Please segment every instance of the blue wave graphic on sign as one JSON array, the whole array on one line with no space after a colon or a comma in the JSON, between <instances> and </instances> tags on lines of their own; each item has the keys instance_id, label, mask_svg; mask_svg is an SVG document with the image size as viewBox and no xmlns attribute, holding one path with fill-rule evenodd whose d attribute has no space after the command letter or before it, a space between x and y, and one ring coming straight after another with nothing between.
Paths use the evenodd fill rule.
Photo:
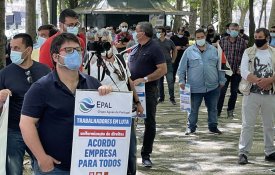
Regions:
<instances>
[{"instance_id":1,"label":"blue wave graphic on sign","mask_svg":"<svg viewBox=\"0 0 275 175\"><path fill-rule=\"evenodd\" d=\"M79 108L81 112L86 113L91 111L95 106L95 104L94 104L92 99L90 98L85 98L81 100L79 104Z\"/></svg>"}]
</instances>

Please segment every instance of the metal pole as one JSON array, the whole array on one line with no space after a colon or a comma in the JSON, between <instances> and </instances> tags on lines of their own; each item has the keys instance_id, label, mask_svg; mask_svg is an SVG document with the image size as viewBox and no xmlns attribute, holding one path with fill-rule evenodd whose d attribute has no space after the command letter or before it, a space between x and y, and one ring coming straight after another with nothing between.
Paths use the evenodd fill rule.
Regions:
<instances>
[{"instance_id":1,"label":"metal pole","mask_svg":"<svg viewBox=\"0 0 275 175\"><path fill-rule=\"evenodd\" d=\"M50 14L50 23L56 26L57 26L57 0L49 0Z\"/></svg>"}]
</instances>

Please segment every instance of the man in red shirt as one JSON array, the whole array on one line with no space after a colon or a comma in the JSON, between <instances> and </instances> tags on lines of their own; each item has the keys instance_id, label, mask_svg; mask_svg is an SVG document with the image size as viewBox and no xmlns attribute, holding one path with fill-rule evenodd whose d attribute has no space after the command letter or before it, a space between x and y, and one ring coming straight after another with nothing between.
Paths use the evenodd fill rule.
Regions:
<instances>
[{"instance_id":1,"label":"man in red shirt","mask_svg":"<svg viewBox=\"0 0 275 175\"><path fill-rule=\"evenodd\" d=\"M51 68L52 70L54 67L54 66L52 62L50 51L51 44L54 38L62 33L66 32L75 34L76 35L78 34L78 30L80 26L80 23L78 19L78 14L74 11L71 9L65 9L60 13L59 22L59 26L60 30L54 35L46 40L46 42L41 46L40 51L39 58L39 62L45 64ZM79 41L80 41L83 52L85 49L85 44L83 40L82 39L78 37Z\"/></svg>"}]
</instances>

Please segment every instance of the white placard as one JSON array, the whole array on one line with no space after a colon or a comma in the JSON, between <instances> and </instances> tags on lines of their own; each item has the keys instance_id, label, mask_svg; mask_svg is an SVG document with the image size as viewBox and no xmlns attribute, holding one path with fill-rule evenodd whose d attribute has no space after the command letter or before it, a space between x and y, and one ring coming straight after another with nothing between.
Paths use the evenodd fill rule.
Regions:
<instances>
[{"instance_id":1,"label":"white placard","mask_svg":"<svg viewBox=\"0 0 275 175\"><path fill-rule=\"evenodd\" d=\"M132 92L114 92L101 97L97 91L85 91L77 90L76 93L75 110L74 127L73 146L71 166L71 175L118 175L127 174L127 170L131 127L132 100L133 97Z\"/></svg>"},{"instance_id":2,"label":"white placard","mask_svg":"<svg viewBox=\"0 0 275 175\"><path fill-rule=\"evenodd\" d=\"M181 111L185 111L189 113L191 112L191 91L190 86L189 84L185 84L185 88L183 91L180 87L180 107Z\"/></svg>"},{"instance_id":3,"label":"white placard","mask_svg":"<svg viewBox=\"0 0 275 175\"><path fill-rule=\"evenodd\" d=\"M137 117L136 112L133 113L133 116L136 117L142 118L146 118L146 100L145 87L145 83L140 83L139 85L135 86L135 89L137 94L139 98L139 100L144 110L142 115L138 115Z\"/></svg>"},{"instance_id":4,"label":"white placard","mask_svg":"<svg viewBox=\"0 0 275 175\"><path fill-rule=\"evenodd\" d=\"M6 175L6 158L7 142L7 138L8 124L9 106L9 95L4 105L3 106L2 112L0 118L0 138L1 142L0 147L0 174L2 175Z\"/></svg>"}]
</instances>

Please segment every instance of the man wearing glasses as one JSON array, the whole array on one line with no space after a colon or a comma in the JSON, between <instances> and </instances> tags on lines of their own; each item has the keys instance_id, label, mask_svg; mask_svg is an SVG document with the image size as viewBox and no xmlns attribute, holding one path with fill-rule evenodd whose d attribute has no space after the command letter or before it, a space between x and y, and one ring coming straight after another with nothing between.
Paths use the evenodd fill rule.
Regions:
<instances>
[{"instance_id":1,"label":"man wearing glasses","mask_svg":"<svg viewBox=\"0 0 275 175\"><path fill-rule=\"evenodd\" d=\"M94 78L79 72L79 68L82 62L82 54L79 40L75 35L68 33L62 33L53 40L50 52L55 68L52 72L45 76L35 83L33 85L30 90L26 93L22 109L22 113L20 121L20 127L24 140L35 157L33 170L35 175L45 174L52 175L60 174L65 175L69 175L70 171L72 147L74 115L75 97L76 89L96 89L99 91L99 95L105 95L111 92L112 88L108 86L101 86L100 82ZM36 127L38 123L40 127Z\"/></svg>"},{"instance_id":2,"label":"man wearing glasses","mask_svg":"<svg viewBox=\"0 0 275 175\"><path fill-rule=\"evenodd\" d=\"M116 47L118 51L118 53L119 53L125 50L127 45L130 40L133 40L133 38L131 34L129 34L128 29L128 24L126 22L122 22L119 27L119 28L121 31L120 33L116 35L115 39L115 43L114 41Z\"/></svg>"},{"instance_id":3,"label":"man wearing glasses","mask_svg":"<svg viewBox=\"0 0 275 175\"><path fill-rule=\"evenodd\" d=\"M39 62L40 62L47 65L52 69L54 68L53 62L52 62L50 54L50 50L51 44L54 38L64 32L71 33L77 36L79 28L81 24L79 22L77 13L71 9L65 9L60 13L59 20L59 26L60 30L54 35L48 39L46 41L41 47L40 49ZM85 45L84 41L80 38L78 37L79 40L81 45L82 50L85 51Z\"/></svg>"},{"instance_id":4,"label":"man wearing glasses","mask_svg":"<svg viewBox=\"0 0 275 175\"><path fill-rule=\"evenodd\" d=\"M7 175L21 175L23 168L23 159L27 148L23 140L20 130L19 125L21 110L25 93L29 90L31 84L43 76L49 73L50 69L46 66L42 64L32 60L31 56L33 48L33 42L31 36L25 33L21 33L14 36L10 43L11 49L11 54L10 56L13 63L1 70L0 75L0 102L1 110L8 96L10 96L8 128L7 150L6 169Z\"/></svg>"}]
</instances>

